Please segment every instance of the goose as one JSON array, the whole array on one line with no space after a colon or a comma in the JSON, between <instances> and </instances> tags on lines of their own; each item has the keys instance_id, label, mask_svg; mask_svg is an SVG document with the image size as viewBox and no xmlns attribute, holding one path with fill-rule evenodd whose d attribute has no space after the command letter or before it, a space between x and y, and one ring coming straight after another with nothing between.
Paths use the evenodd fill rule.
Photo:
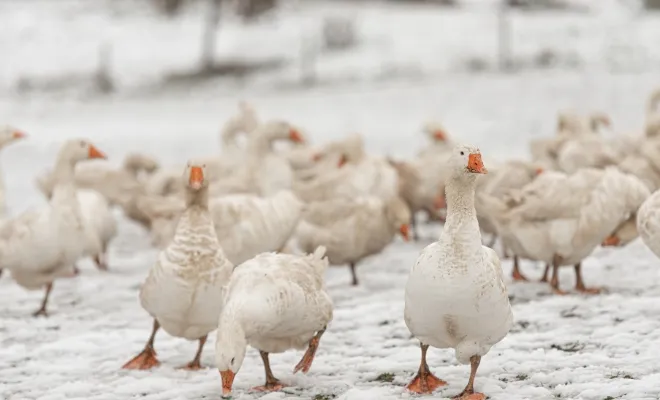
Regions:
<instances>
[{"instance_id":1,"label":"goose","mask_svg":"<svg viewBox=\"0 0 660 400\"><path fill-rule=\"evenodd\" d=\"M232 195L209 200L209 208L213 219L217 237L228 259L236 266L262 252L281 250L293 234L299 221L304 205L291 191L282 191L266 198L250 195ZM168 245L173 236L177 220L186 205L179 198L143 197L138 201L140 209L151 219L153 240L156 246L162 248Z\"/></svg>"},{"instance_id":2,"label":"goose","mask_svg":"<svg viewBox=\"0 0 660 400\"><path fill-rule=\"evenodd\" d=\"M385 200L375 197L362 197L357 199L336 199L311 203L306 206L296 232L297 243L304 252L310 253L319 246L324 246L327 250L326 254L331 265L349 265L351 271L353 287L359 284L356 272L356 264L362 259L381 252L393 239L396 233L400 233L405 240L409 240L409 231L410 211L404 201L397 197Z\"/></svg>"},{"instance_id":3,"label":"goose","mask_svg":"<svg viewBox=\"0 0 660 400\"><path fill-rule=\"evenodd\" d=\"M222 287L227 284L234 265L226 257L216 237L213 219L209 210L208 199L208 181L205 177L206 165L196 161L189 161L182 176L186 187L186 208L178 222L173 240L159 255L158 259L140 289L140 301L142 306L154 319L151 334L143 351L124 365L123 369L148 369L159 365L154 348L155 335L161 326L169 335L199 341L198 350L193 360L182 368L193 370L201 368L200 359L208 334L216 328L222 305Z\"/></svg>"},{"instance_id":4,"label":"goose","mask_svg":"<svg viewBox=\"0 0 660 400\"><path fill-rule=\"evenodd\" d=\"M303 357L294 369L294 373L301 371L306 374L311 367L322 336L333 317L333 303L324 286L324 273L328 265L328 259L324 258L325 248L319 247L313 254L307 255L264 253L236 267L225 290L224 305L219 318L216 345L216 364L221 376L223 396L227 396L232 392L234 379L241 368L248 345L259 350L266 374L266 384L252 389L258 391L274 391L286 386L273 375L269 361L269 354L283 352L290 349L307 349Z\"/></svg>"},{"instance_id":5,"label":"goose","mask_svg":"<svg viewBox=\"0 0 660 400\"><path fill-rule=\"evenodd\" d=\"M471 364L470 378L464 390L452 399L459 400L485 400L485 395L474 391L474 380L482 357L488 353L491 347L501 341L508 333L512 326L513 317L499 259L492 249L482 245L480 231L474 205L474 199L477 175L488 173L482 162L480 150L471 146L460 145L455 147L447 162L448 176L446 187L447 216L444 228L438 241L424 248L411 270L405 288L404 320L411 333L420 341L421 359L419 370L406 389L416 393L430 393L446 383L433 375L426 361L426 354L429 346L440 348L453 348L460 364Z\"/></svg>"},{"instance_id":6,"label":"goose","mask_svg":"<svg viewBox=\"0 0 660 400\"><path fill-rule=\"evenodd\" d=\"M573 265L576 273L576 291L588 294L600 293L600 288L589 288L584 285L581 274L581 261L586 257L613 232L624 221L639 208L650 193L647 187L636 177L622 172L613 166L604 170L584 169L572 175L543 173L539 178L523 189L518 201L507 203L494 197L482 196L481 200L490 210L490 216L495 220L503 234L509 238L514 251L523 257L544 262L551 265L553 273L550 282L553 292L557 294L567 294L559 288L558 268L565 265Z\"/></svg>"},{"instance_id":7,"label":"goose","mask_svg":"<svg viewBox=\"0 0 660 400\"><path fill-rule=\"evenodd\" d=\"M106 157L86 139L68 140L62 147L58 155L54 171L55 187L51 198L46 206L28 211L14 218L7 220L0 228L0 268L8 268L14 280L21 286L29 290L33 290L45 287L45 293L41 306L33 315L46 317L48 300L55 280L62 277L70 277L76 274L72 265L83 255L85 250L84 229L85 225L76 196L74 181L74 167L80 161Z\"/></svg>"},{"instance_id":8,"label":"goose","mask_svg":"<svg viewBox=\"0 0 660 400\"><path fill-rule=\"evenodd\" d=\"M658 257L660 257L660 190L656 190L640 207L636 216L636 228L644 244ZM605 245L618 245L620 246L625 244L625 239L624 235L614 233L606 242Z\"/></svg>"}]
</instances>

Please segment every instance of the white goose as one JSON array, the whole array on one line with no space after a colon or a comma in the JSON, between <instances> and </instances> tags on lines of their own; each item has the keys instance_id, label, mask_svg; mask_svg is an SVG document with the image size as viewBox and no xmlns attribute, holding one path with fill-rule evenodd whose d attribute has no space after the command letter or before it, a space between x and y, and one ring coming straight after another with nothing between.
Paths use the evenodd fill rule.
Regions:
<instances>
[{"instance_id":1,"label":"white goose","mask_svg":"<svg viewBox=\"0 0 660 400\"><path fill-rule=\"evenodd\" d=\"M308 349L293 371L301 371L306 374L310 369L321 338L333 316L333 303L324 286L324 273L328 265L328 260L324 258L325 248L319 247L314 254L303 256L287 254L264 253L236 267L226 290L223 309L219 319L216 346L216 363L222 379L223 397L231 393L234 379L242 365L248 344L259 350L263 361L266 374L266 384L253 389L259 391L273 391L286 386L273 376L269 362L269 353L280 353L290 349Z\"/></svg>"},{"instance_id":2,"label":"white goose","mask_svg":"<svg viewBox=\"0 0 660 400\"><path fill-rule=\"evenodd\" d=\"M210 200L209 206L218 239L227 257L233 264L237 265L263 252L281 250L293 234L301 215L303 204L291 191L282 191L272 196L264 198L248 195L232 195ZM155 246L166 247L173 236L176 223L186 205L177 198L147 197L139 200L139 207L151 218L152 236Z\"/></svg>"},{"instance_id":3,"label":"white goose","mask_svg":"<svg viewBox=\"0 0 660 400\"><path fill-rule=\"evenodd\" d=\"M48 205L42 208L28 211L13 219L8 220L0 228L0 267L9 269L14 280L20 285L28 289L46 288L45 294L41 307L34 315L47 315L47 304L54 280L61 277L72 276L74 272L73 265L83 254L85 250L84 230L85 225L76 196L76 189L74 183L74 167L79 161L106 157L86 140L70 140L64 144L59 153L54 171L55 188Z\"/></svg>"},{"instance_id":4,"label":"white goose","mask_svg":"<svg viewBox=\"0 0 660 400\"><path fill-rule=\"evenodd\" d=\"M112 212L111 206L107 198L95 190L76 188L76 195L84 225L84 232L85 250L82 256L92 258L98 269L106 271L108 268L107 251L109 244L117 234L118 229L116 220ZM55 174L52 172L48 171L37 179L37 184L47 199L51 199ZM78 267L74 265L74 270L78 273Z\"/></svg>"},{"instance_id":5,"label":"white goose","mask_svg":"<svg viewBox=\"0 0 660 400\"><path fill-rule=\"evenodd\" d=\"M558 294L566 294L559 287L558 271L561 266L574 265L576 276L576 290L585 293L599 293L599 288L587 288L584 284L581 273L581 261L586 257L640 207L650 193L641 180L634 176L623 173L616 168L610 167L604 170L584 169L570 176L557 173L544 173L532 183L523 189L519 201L508 203L496 198L482 196L481 201L490 209L489 214L500 226L499 231L511 241L512 248L519 256L545 262L553 266L553 272L550 284L553 291Z\"/></svg>"},{"instance_id":6,"label":"white goose","mask_svg":"<svg viewBox=\"0 0 660 400\"><path fill-rule=\"evenodd\" d=\"M428 246L422 251L410 273L405 291L405 322L412 334L420 340L422 356L419 371L407 389L417 393L430 393L446 383L432 375L426 361L426 353L429 346L440 348L454 348L458 361L463 364L471 364L471 374L467 385L463 392L452 399L469 400L484 400L486 395L474 392L474 380L482 356L486 355L492 347L506 336L512 325L512 313L506 288L503 281L500 261L493 250L482 245L480 231L474 206L474 197L477 174L486 173L479 150L469 146L456 146L448 160L449 176L446 187L447 219L438 241Z\"/></svg>"},{"instance_id":7,"label":"white goose","mask_svg":"<svg viewBox=\"0 0 660 400\"><path fill-rule=\"evenodd\" d=\"M152 333L143 351L122 367L126 369L147 369L159 365L154 348L154 341L157 330L161 327L170 335L199 341L199 347L194 359L183 368L190 369L201 369L200 358L208 334L216 328L222 305L222 288L229 280L233 266L224 254L215 234L214 224L208 206L208 182L205 178L205 166L200 163L188 163L183 176L186 187L186 209L179 220L174 238L167 248L160 253L156 263L152 268L140 291L141 306L154 318Z\"/></svg>"},{"instance_id":8,"label":"white goose","mask_svg":"<svg viewBox=\"0 0 660 400\"><path fill-rule=\"evenodd\" d=\"M660 257L660 189L651 195L642 205L639 209L637 213L636 227L643 242L657 257ZM607 244L623 245L620 233L612 236Z\"/></svg>"},{"instance_id":9,"label":"white goose","mask_svg":"<svg viewBox=\"0 0 660 400\"><path fill-rule=\"evenodd\" d=\"M376 197L362 197L357 199L336 199L308 204L303 213L296 234L298 244L303 252L310 253L319 246L323 246L327 248L326 254L331 265L349 265L352 276L352 285L358 285L358 280L356 272L356 264L364 258L381 252L385 247L391 243L397 233L401 234L405 240L409 240L409 231L410 211L404 201L397 197L386 200L382 200Z\"/></svg>"}]
</instances>

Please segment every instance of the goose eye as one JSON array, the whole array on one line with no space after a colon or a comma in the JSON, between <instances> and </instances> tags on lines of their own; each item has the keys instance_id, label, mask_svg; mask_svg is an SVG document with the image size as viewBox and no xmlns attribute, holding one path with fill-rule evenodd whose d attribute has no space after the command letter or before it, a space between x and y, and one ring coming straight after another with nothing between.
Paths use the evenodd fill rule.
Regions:
<instances>
[{"instance_id":1,"label":"goose eye","mask_svg":"<svg viewBox=\"0 0 660 400\"><path fill-rule=\"evenodd\" d=\"M79 144L80 144L81 147L85 147L86 145L85 141L83 141L81 140Z\"/></svg>"},{"instance_id":2,"label":"goose eye","mask_svg":"<svg viewBox=\"0 0 660 400\"><path fill-rule=\"evenodd\" d=\"M230 361L230 364L233 365L235 360L234 356Z\"/></svg>"},{"instance_id":3,"label":"goose eye","mask_svg":"<svg viewBox=\"0 0 660 400\"><path fill-rule=\"evenodd\" d=\"M461 150L460 155L464 155L464 152L462 151Z\"/></svg>"},{"instance_id":4,"label":"goose eye","mask_svg":"<svg viewBox=\"0 0 660 400\"><path fill-rule=\"evenodd\" d=\"M202 167L205 168L206 168L206 164L203 164Z\"/></svg>"}]
</instances>

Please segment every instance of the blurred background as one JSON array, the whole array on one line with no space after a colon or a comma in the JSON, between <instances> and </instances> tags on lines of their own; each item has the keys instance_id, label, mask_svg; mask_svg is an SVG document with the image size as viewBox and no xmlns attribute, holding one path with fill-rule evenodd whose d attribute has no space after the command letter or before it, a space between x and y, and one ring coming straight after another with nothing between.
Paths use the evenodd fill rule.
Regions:
<instances>
[{"instance_id":1,"label":"blurred background","mask_svg":"<svg viewBox=\"0 0 660 400\"><path fill-rule=\"evenodd\" d=\"M50 164L63 137L86 136L99 143L118 163L127 151L153 149L162 161L180 164L185 158L217 150L219 128L241 99L251 101L265 118L284 118L302 127L313 142L323 142L355 131L364 134L369 151L401 157L412 156L424 142L420 127L428 119L441 121L454 138L481 146L488 155L499 157L528 156L528 138L553 134L557 110L602 111L611 114L614 130L630 132L641 131L647 96L660 82L660 0L401 0L397 1L233 0L1 0L0 5L0 122L17 126L32 135L30 143L6 155L5 165L28 156L39 160L24 167L29 177ZM33 191L31 179L16 184Z\"/></svg>"}]
</instances>

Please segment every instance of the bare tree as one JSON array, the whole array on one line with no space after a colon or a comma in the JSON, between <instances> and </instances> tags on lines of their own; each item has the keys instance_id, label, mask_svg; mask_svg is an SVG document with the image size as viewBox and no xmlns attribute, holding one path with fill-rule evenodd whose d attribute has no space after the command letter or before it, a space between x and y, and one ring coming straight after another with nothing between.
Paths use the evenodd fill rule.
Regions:
<instances>
[{"instance_id":1,"label":"bare tree","mask_svg":"<svg viewBox=\"0 0 660 400\"><path fill-rule=\"evenodd\" d=\"M213 69L215 62L215 52L217 31L221 15L221 6L222 0L209 0L210 11L206 15L206 24L203 31L202 44L201 66L203 70L209 70Z\"/></svg>"}]
</instances>

